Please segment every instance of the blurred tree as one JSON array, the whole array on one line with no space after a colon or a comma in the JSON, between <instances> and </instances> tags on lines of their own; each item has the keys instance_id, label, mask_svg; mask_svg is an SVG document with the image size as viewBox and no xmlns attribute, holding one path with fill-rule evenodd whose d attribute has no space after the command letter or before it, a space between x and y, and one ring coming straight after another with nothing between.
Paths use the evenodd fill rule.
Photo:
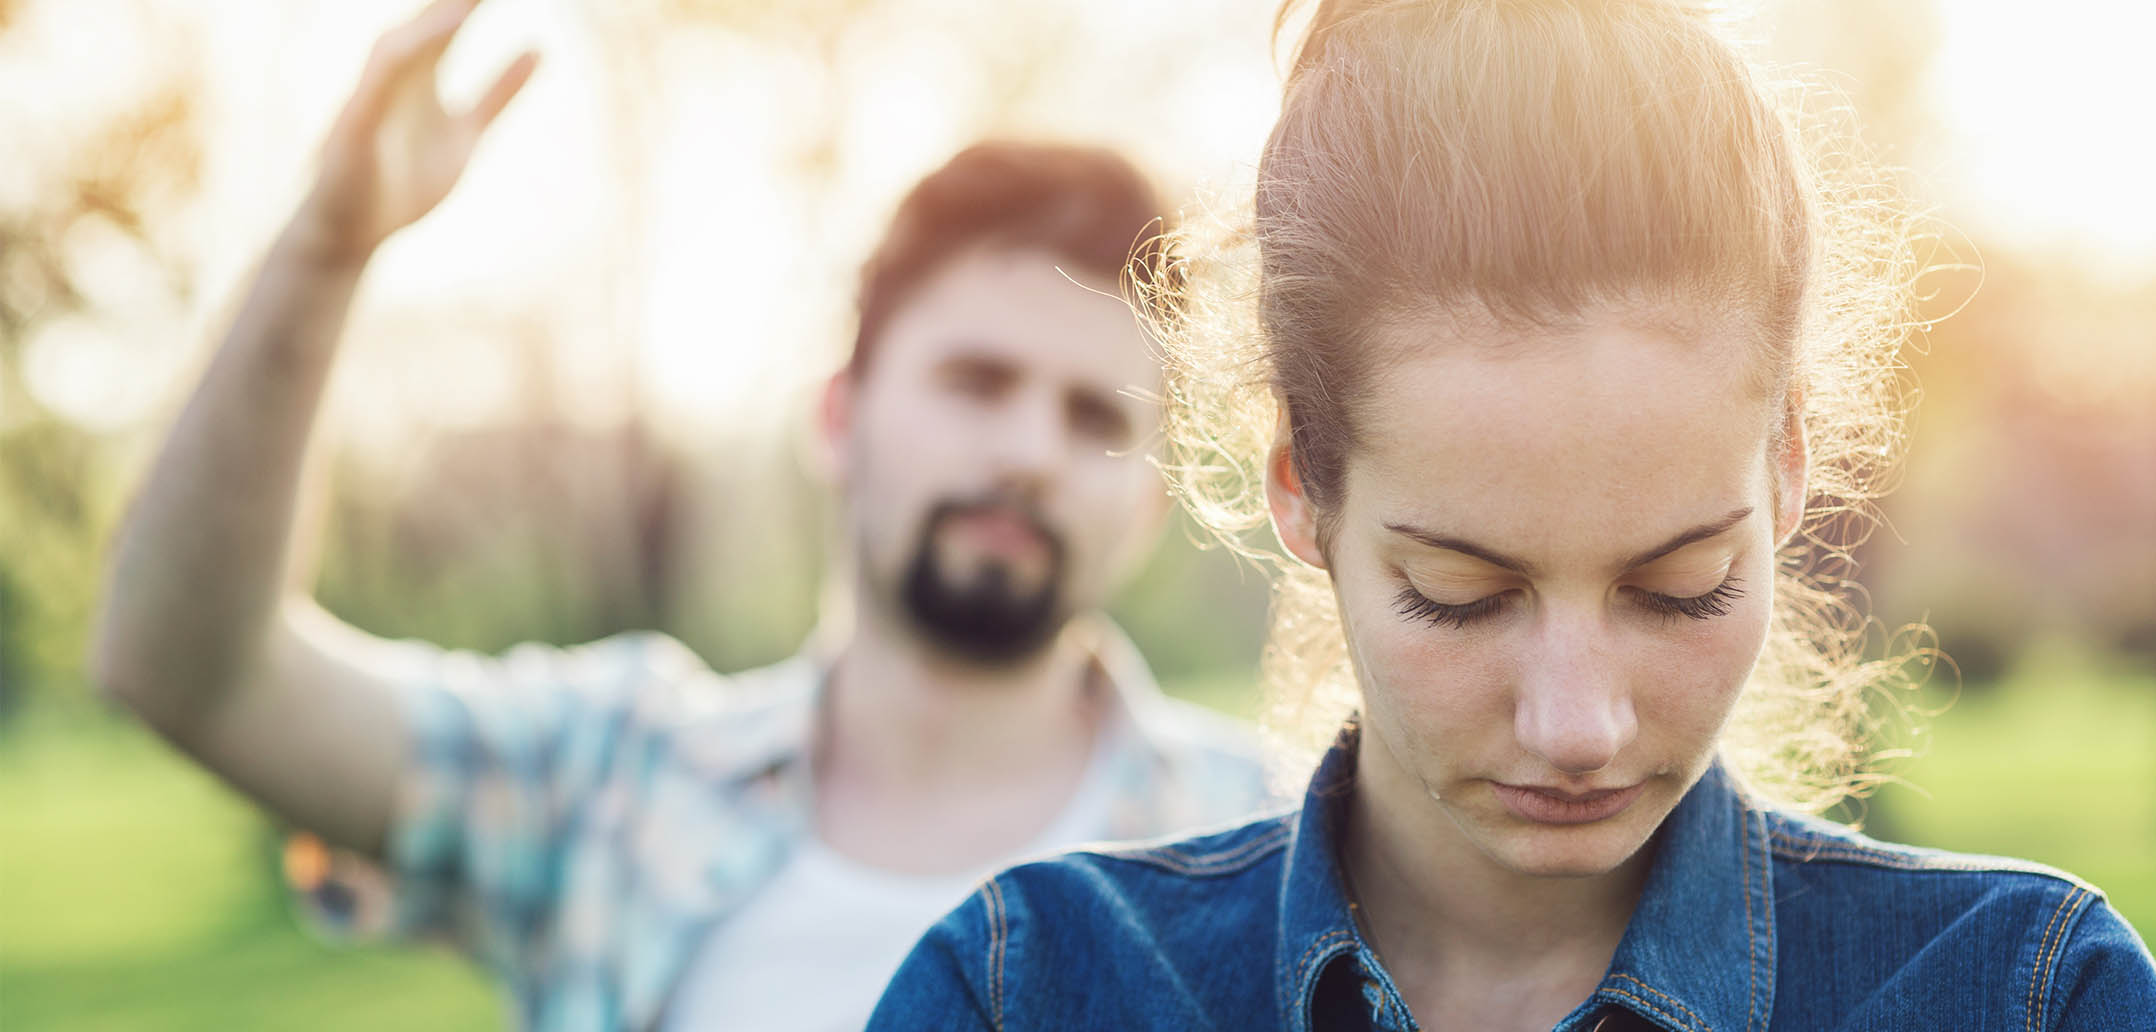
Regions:
<instances>
[{"instance_id":1,"label":"blurred tree","mask_svg":"<svg viewBox=\"0 0 2156 1032\"><path fill-rule=\"evenodd\" d=\"M17 170L36 187L0 203L0 717L36 696L78 689L89 613L99 582L98 555L113 513L110 485L116 442L50 410L30 382L32 364L67 358L54 353L66 340L39 340L41 332L66 319L95 333L117 333L135 313L115 311L73 243L91 234L156 272L169 295L183 298L191 288L190 269L159 230L161 223L199 184L201 149L192 78L183 65L150 90L99 121L68 127L70 137L38 152L53 160L33 165L28 147ZM18 24L10 5L0 5L0 44Z\"/></svg>"},{"instance_id":2,"label":"blurred tree","mask_svg":"<svg viewBox=\"0 0 2156 1032\"><path fill-rule=\"evenodd\" d=\"M1910 531L1874 535L1859 551L1860 573L1884 622L1929 621L1966 678L1981 685L2003 673L2014 656L2048 636L2156 659L2156 421L2146 401L2156 394L2156 338L2148 315L2156 310L2156 277L2095 268L2072 254L2030 255L2027 247L1963 234L1966 213L1940 207L1923 169L1941 167L1955 149L1942 128L1931 71L1944 34L1942 13L1931 0L1885 5L1859 0L1821 0L1775 7L1774 54L1828 70L1884 161L1903 166L1900 183L1918 209L1936 212L1937 238L1920 258L1938 267L1923 280L1925 331L1906 357L1924 399L1913 426L1908 482L1883 504L1891 526Z\"/></svg>"}]
</instances>

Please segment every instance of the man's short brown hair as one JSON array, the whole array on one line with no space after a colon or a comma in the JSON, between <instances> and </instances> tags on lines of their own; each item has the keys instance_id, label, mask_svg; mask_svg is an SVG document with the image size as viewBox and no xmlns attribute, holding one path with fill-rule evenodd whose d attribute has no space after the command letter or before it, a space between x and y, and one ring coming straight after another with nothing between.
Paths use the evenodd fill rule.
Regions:
<instances>
[{"instance_id":1,"label":"man's short brown hair","mask_svg":"<svg viewBox=\"0 0 2156 1032\"><path fill-rule=\"evenodd\" d=\"M881 242L862 269L858 297L859 325L848 369L863 372L881 331L908 296L948 258L982 246L1045 250L1066 259L1073 269L1115 278L1119 283L1147 280L1156 266L1167 217L1151 184L1128 160L1105 148L1055 144L990 141L970 146L915 186L902 201Z\"/></svg>"}]
</instances>

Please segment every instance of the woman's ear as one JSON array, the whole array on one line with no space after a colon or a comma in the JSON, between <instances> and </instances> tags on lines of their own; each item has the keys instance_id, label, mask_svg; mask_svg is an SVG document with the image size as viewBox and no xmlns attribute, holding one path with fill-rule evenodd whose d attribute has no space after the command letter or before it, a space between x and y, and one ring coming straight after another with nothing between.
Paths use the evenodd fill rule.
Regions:
<instances>
[{"instance_id":1,"label":"woman's ear","mask_svg":"<svg viewBox=\"0 0 2156 1032\"><path fill-rule=\"evenodd\" d=\"M1265 467L1265 484L1268 503L1277 533L1290 554L1319 569L1327 569L1326 557L1319 545L1316 514L1304 490L1294 458L1291 432L1286 408L1283 403L1273 444L1267 456Z\"/></svg>"},{"instance_id":2,"label":"woman's ear","mask_svg":"<svg viewBox=\"0 0 2156 1032\"><path fill-rule=\"evenodd\" d=\"M1799 528L1805 515L1807 498L1808 445L1803 417L1803 395L1801 389L1792 387L1787 397L1773 457L1776 493L1775 498L1774 531L1777 545L1786 544Z\"/></svg>"}]
</instances>

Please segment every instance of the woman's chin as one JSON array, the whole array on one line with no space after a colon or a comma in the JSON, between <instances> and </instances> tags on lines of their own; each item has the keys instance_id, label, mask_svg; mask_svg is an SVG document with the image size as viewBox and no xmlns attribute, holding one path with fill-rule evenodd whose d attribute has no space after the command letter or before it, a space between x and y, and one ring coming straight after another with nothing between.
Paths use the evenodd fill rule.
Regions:
<instances>
[{"instance_id":1,"label":"woman's chin","mask_svg":"<svg viewBox=\"0 0 2156 1032\"><path fill-rule=\"evenodd\" d=\"M1525 821L1505 815L1480 830L1478 846L1502 868L1522 876L1556 878L1589 878L1607 875L1624 867L1638 856L1651 837L1657 822L1640 820L1638 815L1628 814L1587 825L1548 825Z\"/></svg>"}]
</instances>

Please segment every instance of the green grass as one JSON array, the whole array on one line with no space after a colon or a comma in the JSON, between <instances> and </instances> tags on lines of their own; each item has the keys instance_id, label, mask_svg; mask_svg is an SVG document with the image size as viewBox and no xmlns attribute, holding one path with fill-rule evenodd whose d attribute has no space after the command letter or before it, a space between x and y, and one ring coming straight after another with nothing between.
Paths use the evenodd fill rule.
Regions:
<instances>
[{"instance_id":1,"label":"green grass","mask_svg":"<svg viewBox=\"0 0 2156 1032\"><path fill-rule=\"evenodd\" d=\"M1962 851L2020 857L2058 866L2097 885L2146 939L2156 933L2156 672L2113 668L2066 650L2029 655L2001 684L1967 692L1919 738L1921 755L1900 770L1904 783L1889 786L1871 800L1869 830L1884 837Z\"/></svg>"},{"instance_id":2,"label":"green grass","mask_svg":"<svg viewBox=\"0 0 2156 1032\"><path fill-rule=\"evenodd\" d=\"M275 877L275 834L246 803L147 735L109 715L31 713L0 737L0 1026L9 1032L306 1028L334 1032L379 1028L492 1029L503 1023L503 1008L483 978L442 950L334 947L297 928ZM2104 668L2070 656L2038 656L1996 688L1968 691L1926 734L1925 754L1901 770L1906 784L1889 787L1872 800L1867 820L1875 834L1950 848L2028 857L2066 868L2098 884L2145 936L2156 929L2156 675ZM1251 709L1245 674L1178 682L1176 691L1231 711Z\"/></svg>"},{"instance_id":3,"label":"green grass","mask_svg":"<svg viewBox=\"0 0 2156 1032\"><path fill-rule=\"evenodd\" d=\"M275 872L275 835L247 803L148 735L106 716L39 714L0 741L0 1027L10 1031L298 1029L360 1031L403 1023L412 1028L491 1029L503 1026L502 1007L485 981L462 961L437 949L358 948L325 944L294 924Z\"/></svg>"}]
</instances>

